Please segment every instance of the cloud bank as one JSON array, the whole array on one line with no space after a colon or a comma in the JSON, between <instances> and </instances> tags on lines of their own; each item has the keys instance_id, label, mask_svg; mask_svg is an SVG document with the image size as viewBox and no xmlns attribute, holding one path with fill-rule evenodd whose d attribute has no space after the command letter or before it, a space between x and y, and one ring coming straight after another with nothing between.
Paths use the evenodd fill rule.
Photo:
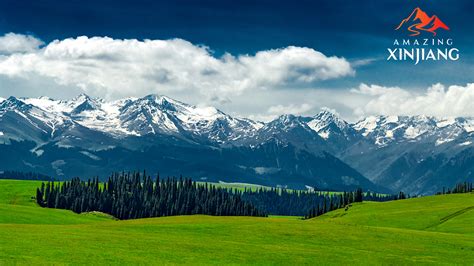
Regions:
<instances>
[{"instance_id":1,"label":"cloud bank","mask_svg":"<svg viewBox=\"0 0 474 266\"><path fill-rule=\"evenodd\" d=\"M310 104L306 103L304 103L297 105L293 104L287 105L280 105L272 106L268 109L267 113L271 115L292 114L296 115L300 115L304 114L313 109L314 109L314 106Z\"/></svg>"},{"instance_id":2,"label":"cloud bank","mask_svg":"<svg viewBox=\"0 0 474 266\"><path fill-rule=\"evenodd\" d=\"M44 44L42 41L30 35L25 35L12 33L8 33L0 37L0 55L8 55L16 53L29 53L34 52L38 50L40 46Z\"/></svg>"},{"instance_id":3,"label":"cloud bank","mask_svg":"<svg viewBox=\"0 0 474 266\"><path fill-rule=\"evenodd\" d=\"M115 99L131 96L140 97L152 93L163 94L189 103L217 106L230 114L268 121L282 114L315 115L323 106L338 110L344 118L354 121L358 118L369 115L425 115L445 117L462 116L474 116L474 85L454 86L434 85L427 89L420 90L363 84L354 89L335 89L319 87L317 82L355 76L354 68L371 63L374 59L362 59L351 63L342 57L329 56L310 48L290 46L284 48L260 51L254 54L233 55L228 53L217 57L209 47L193 44L183 39L157 40L116 39L105 37L81 37L58 40L45 44L39 39L29 35L9 33L0 38L0 92L2 97L40 95L68 97L84 92L94 96Z\"/></svg>"},{"instance_id":4,"label":"cloud bank","mask_svg":"<svg viewBox=\"0 0 474 266\"><path fill-rule=\"evenodd\" d=\"M355 108L355 113L360 116L371 115L424 115L440 117L453 117L470 116L474 117L474 110L473 106L474 100L474 84L468 84L465 86L447 86L440 84L436 84L421 92L404 89L397 87L387 87L372 85L361 84L358 88L350 90L352 93L364 95L368 97L368 101L364 106Z\"/></svg>"},{"instance_id":5,"label":"cloud bank","mask_svg":"<svg viewBox=\"0 0 474 266\"><path fill-rule=\"evenodd\" d=\"M117 98L125 96L140 96L151 93L160 93L165 94L171 91L181 91L195 93L215 99L222 100L231 95L238 95L247 90L307 86L317 81L332 79L353 75L354 71L347 59L339 57L329 57L319 52L309 48L291 46L279 49L261 51L253 55L237 55L225 54L221 57L215 57L208 47L196 45L182 39L160 40L141 40L132 39L122 40L105 37L80 37L54 41L40 48L42 42L34 37L15 34L8 34L0 38L0 43L10 43L3 48L6 55L0 57L0 76L28 78L33 75L51 79L61 85L80 87L84 92L108 98Z\"/></svg>"}]
</instances>

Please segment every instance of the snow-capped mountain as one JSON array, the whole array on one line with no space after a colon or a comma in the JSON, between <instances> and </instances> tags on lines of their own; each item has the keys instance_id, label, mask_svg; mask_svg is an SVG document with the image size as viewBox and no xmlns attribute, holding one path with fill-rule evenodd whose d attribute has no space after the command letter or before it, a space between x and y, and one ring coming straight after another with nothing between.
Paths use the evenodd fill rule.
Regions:
<instances>
[{"instance_id":1,"label":"snow-capped mountain","mask_svg":"<svg viewBox=\"0 0 474 266\"><path fill-rule=\"evenodd\" d=\"M327 139L336 132L340 132L344 135L348 135L347 134L346 130L350 128L350 125L336 114L327 109L325 109L319 113L311 120L307 123L309 127L318 133L322 138Z\"/></svg>"},{"instance_id":2,"label":"snow-capped mountain","mask_svg":"<svg viewBox=\"0 0 474 266\"><path fill-rule=\"evenodd\" d=\"M352 124L345 121L337 114L326 109L312 117L283 115L268 123L255 122L249 119L232 117L213 107L193 106L164 96L150 95L140 98L130 98L109 102L82 94L70 100L57 100L46 97L0 99L0 154L14 154L12 161L4 161L0 168L6 168L12 165L18 170L28 169L66 176L99 174L104 175L111 171L122 168L133 169L154 167L158 170L177 175L181 173L211 180L258 182L273 185L290 185L295 187L316 186L331 188L342 188L364 184L372 189L386 186L393 191L402 190L412 193L433 193L443 186L449 186L465 178L473 179L474 137L474 118L438 118L423 116L371 116Z\"/></svg>"},{"instance_id":3,"label":"snow-capped mountain","mask_svg":"<svg viewBox=\"0 0 474 266\"><path fill-rule=\"evenodd\" d=\"M449 187L458 182L473 179L474 168L470 161L474 159L470 154L474 151L472 127L474 120L470 118L439 118L423 116L373 116L364 119L354 124L353 128L362 135L363 139L346 148L338 157L362 173L375 183L384 184L393 190L404 190L411 193L434 193L444 186ZM457 166L453 170L453 165Z\"/></svg>"},{"instance_id":4,"label":"snow-capped mountain","mask_svg":"<svg viewBox=\"0 0 474 266\"><path fill-rule=\"evenodd\" d=\"M307 125L321 137L325 140L329 147L327 148L331 151L336 154L344 150L353 143L360 139L361 137L351 125L344 120L337 114L327 109L325 109L310 119Z\"/></svg>"},{"instance_id":5,"label":"snow-capped mountain","mask_svg":"<svg viewBox=\"0 0 474 266\"><path fill-rule=\"evenodd\" d=\"M406 141L414 142L426 140L431 140L435 139L435 145L440 145L447 142L453 141L459 137L464 133L468 133L473 131L472 125L474 124L472 119L460 118L438 119L434 117L420 116L373 116L364 119L354 124L354 129L356 130L366 138L373 140L376 145L381 146L385 146L394 143Z\"/></svg>"},{"instance_id":6,"label":"snow-capped mountain","mask_svg":"<svg viewBox=\"0 0 474 266\"><path fill-rule=\"evenodd\" d=\"M283 143L290 143L298 148L307 150L319 156L325 150L326 146L325 140L320 137L315 131L308 126L309 118L290 115L283 115L266 124L259 129L253 141L253 145L275 139Z\"/></svg>"},{"instance_id":7,"label":"snow-capped mountain","mask_svg":"<svg viewBox=\"0 0 474 266\"><path fill-rule=\"evenodd\" d=\"M165 134L186 138L204 138L210 141L223 142L230 140L236 140L244 136L253 134L264 124L247 119L234 118L212 107L197 107L180 102L165 96L149 95L142 98L130 98L109 102L99 99L95 99L83 94L70 100L62 101L45 97L21 99L11 98L20 102L31 105L46 114L71 120L87 128L109 134L115 137L137 136Z\"/></svg>"},{"instance_id":8,"label":"snow-capped mountain","mask_svg":"<svg viewBox=\"0 0 474 266\"><path fill-rule=\"evenodd\" d=\"M224 142L228 140L235 140L243 136L252 135L257 129L261 127L261 124L250 120L234 118L220 111L213 107L197 107L180 102L164 96L151 95L132 101L126 101L119 109L119 116L120 126L128 131L139 135L154 134L158 133L167 134L174 134L180 136L196 137L218 142Z\"/></svg>"},{"instance_id":9,"label":"snow-capped mountain","mask_svg":"<svg viewBox=\"0 0 474 266\"><path fill-rule=\"evenodd\" d=\"M6 143L10 140L31 140L39 143L48 141L48 139L54 138L63 128L74 123L67 117L55 112L49 112L36 106L13 97L10 97L0 103L0 117L2 124L2 137Z\"/></svg>"},{"instance_id":10,"label":"snow-capped mountain","mask_svg":"<svg viewBox=\"0 0 474 266\"><path fill-rule=\"evenodd\" d=\"M0 104L0 153L5 159L0 162L0 168L37 171L65 178L77 175L106 175L118 169L147 169L170 175L183 174L204 180L256 183L268 185L301 188L308 186L331 189L351 189L360 186L379 191L388 191L375 185L349 166L330 154L322 152L308 151L308 146L297 147L304 142L297 142L299 138L322 139L306 125L303 118L289 116L278 122L268 124L232 117L212 107L201 107L189 105L164 96L150 95L136 99L132 98L110 102L81 95L71 100L56 100L46 97L27 99L9 98ZM304 134L300 136L290 134L301 130Z\"/></svg>"}]
</instances>

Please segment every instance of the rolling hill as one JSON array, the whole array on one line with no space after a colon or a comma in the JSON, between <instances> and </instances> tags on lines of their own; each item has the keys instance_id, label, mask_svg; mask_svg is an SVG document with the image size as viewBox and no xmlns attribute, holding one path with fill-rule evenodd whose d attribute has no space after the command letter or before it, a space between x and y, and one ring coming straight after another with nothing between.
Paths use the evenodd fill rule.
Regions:
<instances>
[{"instance_id":1,"label":"rolling hill","mask_svg":"<svg viewBox=\"0 0 474 266\"><path fill-rule=\"evenodd\" d=\"M435 196L383 203L366 202L354 205L347 211L339 210L314 219L304 221L293 217L252 218L248 217L229 217L185 216L119 221L104 215L93 213L79 215L68 211L38 208L31 198L40 182L30 181L0 180L0 264L43 264L47 263L70 264L273 264L340 264L344 263L361 264L426 264L430 263L470 265L474 264L474 230L472 226L474 219L474 194L466 194Z\"/></svg>"}]
</instances>

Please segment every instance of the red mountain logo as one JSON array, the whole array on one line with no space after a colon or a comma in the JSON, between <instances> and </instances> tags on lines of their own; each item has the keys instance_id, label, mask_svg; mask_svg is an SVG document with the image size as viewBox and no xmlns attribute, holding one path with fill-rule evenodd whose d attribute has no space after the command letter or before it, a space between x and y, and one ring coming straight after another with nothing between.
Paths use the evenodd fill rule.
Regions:
<instances>
[{"instance_id":1,"label":"red mountain logo","mask_svg":"<svg viewBox=\"0 0 474 266\"><path fill-rule=\"evenodd\" d=\"M415 8L413 12L407 18L403 20L400 24L395 30L399 30L406 27L409 32L411 32L410 36L415 36L420 35L422 31L430 32L435 36L437 35L436 31L441 28L449 31L449 27L439 19L436 15L430 16L419 8Z\"/></svg>"}]
</instances>

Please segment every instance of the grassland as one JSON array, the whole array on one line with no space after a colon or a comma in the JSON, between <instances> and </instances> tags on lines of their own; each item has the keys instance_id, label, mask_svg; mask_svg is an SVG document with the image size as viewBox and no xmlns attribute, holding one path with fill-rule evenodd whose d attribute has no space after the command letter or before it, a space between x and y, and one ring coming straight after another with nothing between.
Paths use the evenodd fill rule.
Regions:
<instances>
[{"instance_id":1,"label":"grassland","mask_svg":"<svg viewBox=\"0 0 474 266\"><path fill-rule=\"evenodd\" d=\"M68 211L38 208L31 198L39 182L0 180L0 264L122 264L216 264L220 265L253 264L291 265L302 264L448 264L474 265L474 194L467 194L438 196L383 203L366 202L354 205L347 211L339 210L314 219L305 221L289 217L275 217L267 218L188 216L120 221L116 221L105 215L89 214L78 215Z\"/></svg>"}]
</instances>

